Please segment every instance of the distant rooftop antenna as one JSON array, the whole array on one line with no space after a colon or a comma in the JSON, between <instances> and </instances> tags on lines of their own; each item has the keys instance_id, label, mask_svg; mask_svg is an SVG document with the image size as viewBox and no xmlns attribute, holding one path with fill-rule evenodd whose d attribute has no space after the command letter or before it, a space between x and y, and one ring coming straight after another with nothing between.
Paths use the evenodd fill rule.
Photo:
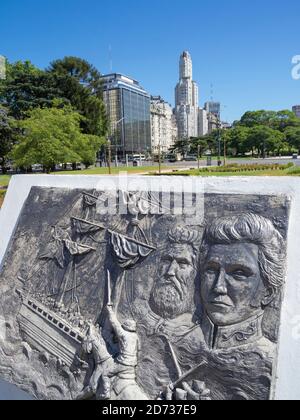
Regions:
<instances>
[{"instance_id":1,"label":"distant rooftop antenna","mask_svg":"<svg viewBox=\"0 0 300 420\"><path fill-rule=\"evenodd\" d=\"M211 89L211 91L210 92L211 94L210 99L212 103L214 99L214 86L212 83L210 87Z\"/></svg>"},{"instance_id":2,"label":"distant rooftop antenna","mask_svg":"<svg viewBox=\"0 0 300 420\"><path fill-rule=\"evenodd\" d=\"M111 74L113 71L113 67L112 52L112 47L113 46L109 45L109 69Z\"/></svg>"}]
</instances>

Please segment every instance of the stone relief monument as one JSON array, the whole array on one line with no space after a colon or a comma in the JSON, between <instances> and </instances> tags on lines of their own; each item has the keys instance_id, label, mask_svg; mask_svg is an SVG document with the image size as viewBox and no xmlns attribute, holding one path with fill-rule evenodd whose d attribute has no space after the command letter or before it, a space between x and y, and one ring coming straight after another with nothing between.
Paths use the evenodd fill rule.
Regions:
<instances>
[{"instance_id":1,"label":"stone relief monument","mask_svg":"<svg viewBox=\"0 0 300 420\"><path fill-rule=\"evenodd\" d=\"M119 191L114 214L100 211L110 196L105 191L33 187L24 206L4 260L0 280L0 316L5 322L5 336L0 336L0 378L10 381L38 399L89 400L267 400L272 398L277 359L281 309L286 275L286 257L290 202L287 196L204 194L204 218L194 219L193 223L185 216L164 212L162 195ZM121 207L129 210L126 214L119 211Z\"/></svg>"}]
</instances>

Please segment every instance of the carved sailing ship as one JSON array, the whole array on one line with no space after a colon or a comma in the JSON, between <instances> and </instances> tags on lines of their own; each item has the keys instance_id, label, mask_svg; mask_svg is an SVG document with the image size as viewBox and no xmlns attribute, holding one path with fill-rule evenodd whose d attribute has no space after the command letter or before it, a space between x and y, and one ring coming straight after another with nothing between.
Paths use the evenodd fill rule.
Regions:
<instances>
[{"instance_id":1,"label":"carved sailing ship","mask_svg":"<svg viewBox=\"0 0 300 420\"><path fill-rule=\"evenodd\" d=\"M80 198L83 202L84 213L81 217L71 216L69 229L64 229L58 225L52 228L51 238L45 249L38 257L37 270L34 266L26 280L19 278L25 285L31 284L27 290L17 291L23 301L18 317L20 328L26 341L39 351L51 354L69 366L73 364L80 351L88 327L87 322L81 314L80 305L77 293L79 287L83 286L78 280L77 261L98 249L84 243L84 238L104 230L108 235L112 253L122 271L120 277L116 280L113 295L117 302L123 286L126 271L133 268L147 258L156 248L151 244L138 222L138 211L131 219L126 233L107 228L91 219L91 208L96 207L98 200L102 200L101 196L84 192ZM46 284L43 279L36 285L32 279L37 276L42 267L52 260L64 273L61 283L55 291L53 279L50 284ZM134 204L133 200L138 200L135 196L129 203ZM68 233L71 228L72 234Z\"/></svg>"}]
</instances>

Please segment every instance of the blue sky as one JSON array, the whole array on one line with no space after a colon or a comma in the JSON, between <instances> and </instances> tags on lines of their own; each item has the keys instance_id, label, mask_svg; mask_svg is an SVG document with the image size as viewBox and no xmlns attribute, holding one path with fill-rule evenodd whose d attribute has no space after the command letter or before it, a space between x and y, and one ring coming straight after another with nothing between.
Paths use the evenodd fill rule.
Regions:
<instances>
[{"instance_id":1,"label":"blue sky","mask_svg":"<svg viewBox=\"0 0 300 420\"><path fill-rule=\"evenodd\" d=\"M263 109L284 109L300 103L300 80L296 81L291 78L292 57L300 54L300 0L217 0L213 1L193 0L114 0L110 1L88 0L0 0L0 53L12 61L28 59L41 68L46 67L51 60L68 55L80 56L90 61L103 73L110 72L109 45L112 50L113 71L127 74L138 80L153 95L159 94L174 105L174 89L178 79L178 62L180 53L187 48L192 54L194 66L194 78L200 86L200 105L211 98L211 83L214 91L213 98L223 103L223 119L231 120L238 119L246 110Z\"/></svg>"}]
</instances>

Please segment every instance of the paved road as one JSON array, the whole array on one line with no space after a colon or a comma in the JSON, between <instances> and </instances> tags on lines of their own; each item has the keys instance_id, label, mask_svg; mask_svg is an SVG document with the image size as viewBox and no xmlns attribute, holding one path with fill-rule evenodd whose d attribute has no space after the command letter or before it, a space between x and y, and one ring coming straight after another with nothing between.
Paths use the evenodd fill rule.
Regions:
<instances>
[{"instance_id":1,"label":"paved road","mask_svg":"<svg viewBox=\"0 0 300 420\"><path fill-rule=\"evenodd\" d=\"M266 159L231 159L227 160L227 164L233 163L244 164L272 164L276 163L281 164L295 163L298 166L300 166L300 159L294 160L291 158L268 158ZM175 163L165 163L165 165L170 166L178 167L178 168L182 167L186 167L197 168L199 163L195 162L177 162ZM207 164L205 160L201 160L200 163L201 166L207 166ZM217 160L215 159L213 160L212 161L212 165L217 165ZM223 164L223 159L222 162Z\"/></svg>"},{"instance_id":2,"label":"paved road","mask_svg":"<svg viewBox=\"0 0 300 420\"><path fill-rule=\"evenodd\" d=\"M244 159L246 158L241 159L237 158L238 159L228 159L227 164L233 163L244 164L272 164L276 163L281 164L294 163L298 166L300 166L300 158L296 160L289 158L278 158L256 159ZM198 162L194 161L188 162L190 161L172 162L167 162L167 161L162 164L162 167L174 167L174 169L189 168L198 168ZM158 166L158 163L148 162L142 162L142 167L151 166ZM207 165L206 160L200 160L200 167L206 167ZM217 166L217 159L212 159L212 165ZM125 165L119 164L119 167L127 168ZM116 167L113 163L111 167ZM222 161L223 164L223 158Z\"/></svg>"},{"instance_id":3,"label":"paved road","mask_svg":"<svg viewBox=\"0 0 300 420\"><path fill-rule=\"evenodd\" d=\"M293 163L298 166L300 166L300 158L296 160L289 158L278 158L256 159L240 159L228 159L227 164L233 163L244 164L272 164L276 163L281 164ZM183 169L189 169L193 168L193 169L198 167L198 162L196 161L189 162L185 161L177 162L167 162L167 161L162 164L162 169L166 168ZM142 162L141 167L159 166L157 162L153 163L153 162L148 161L146 162ZM207 161L205 160L200 160L200 167L207 167ZM124 168L124 171L126 171L126 165L121 163L117 166L120 168ZM212 159L212 165L217 167L217 159ZM115 164L112 162L112 168L115 168ZM72 172L70 169L70 175ZM222 162L223 165L223 159ZM59 174L59 172L56 173Z\"/></svg>"}]
</instances>

